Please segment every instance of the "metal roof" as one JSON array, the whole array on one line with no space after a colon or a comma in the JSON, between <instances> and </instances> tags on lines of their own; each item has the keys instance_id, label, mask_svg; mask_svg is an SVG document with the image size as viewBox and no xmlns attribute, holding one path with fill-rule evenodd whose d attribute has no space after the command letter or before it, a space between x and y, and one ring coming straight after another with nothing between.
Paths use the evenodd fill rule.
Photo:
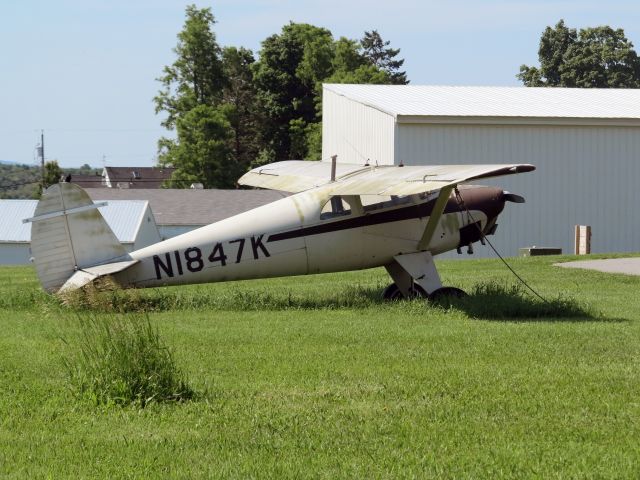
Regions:
<instances>
[{"instance_id":1,"label":"metal roof","mask_svg":"<svg viewBox=\"0 0 640 480\"><path fill-rule=\"evenodd\" d=\"M104 200L111 202L116 199L125 200L145 200L149 202L157 225L206 225L286 197L287 193L270 190L250 190L186 189L131 189L102 188L98 189L85 189L93 201Z\"/></svg>"},{"instance_id":2,"label":"metal roof","mask_svg":"<svg viewBox=\"0 0 640 480\"><path fill-rule=\"evenodd\" d=\"M613 89L506 87L427 86L423 85L372 85L324 84L324 89L392 115L402 122L402 116L445 117L518 117L584 119L624 119L635 120L640 119L640 89Z\"/></svg>"},{"instance_id":3,"label":"metal roof","mask_svg":"<svg viewBox=\"0 0 640 480\"><path fill-rule=\"evenodd\" d=\"M142 220L148 206L148 202L143 200L109 200L108 205L100 208L101 213L120 242L125 243L134 243ZM30 242L31 224L23 224L22 220L33 216L38 200L15 200L1 199L0 204L0 243L15 242Z\"/></svg>"}]
</instances>

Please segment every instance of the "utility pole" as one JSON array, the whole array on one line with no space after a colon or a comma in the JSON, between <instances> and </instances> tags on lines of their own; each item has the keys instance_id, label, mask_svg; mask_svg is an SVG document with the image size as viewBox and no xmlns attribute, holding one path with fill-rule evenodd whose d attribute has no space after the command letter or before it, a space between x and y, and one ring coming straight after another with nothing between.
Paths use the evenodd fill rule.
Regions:
<instances>
[{"instance_id":1,"label":"utility pole","mask_svg":"<svg viewBox=\"0 0 640 480\"><path fill-rule=\"evenodd\" d=\"M45 188L45 162L44 139L44 130L41 130L41 142L38 151L40 157L41 163L41 180L42 192L44 192Z\"/></svg>"}]
</instances>

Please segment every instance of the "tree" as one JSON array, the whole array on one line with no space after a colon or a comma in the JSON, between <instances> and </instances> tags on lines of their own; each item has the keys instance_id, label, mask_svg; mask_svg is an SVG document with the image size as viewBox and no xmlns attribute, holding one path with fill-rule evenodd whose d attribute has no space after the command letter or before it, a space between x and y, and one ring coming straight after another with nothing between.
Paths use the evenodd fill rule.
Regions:
<instances>
[{"instance_id":1,"label":"tree","mask_svg":"<svg viewBox=\"0 0 640 480\"><path fill-rule=\"evenodd\" d=\"M595 88L640 88L640 62L631 42L625 37L622 29L615 30L607 26L582 29L577 34L575 29L567 28L563 20L560 20L554 28L547 27L541 37L538 55L541 67L521 66L517 77L527 86L547 86Z\"/></svg>"},{"instance_id":2,"label":"tree","mask_svg":"<svg viewBox=\"0 0 640 480\"><path fill-rule=\"evenodd\" d=\"M160 142L161 156L163 163L173 165L176 169L172 175L172 186L179 188L187 188L193 183L201 183L207 188L229 188L234 186L239 173L238 163L228 161L231 157L229 146L231 139L231 128L223 107L213 107L209 105L198 105L176 120L177 140L163 138Z\"/></svg>"},{"instance_id":3,"label":"tree","mask_svg":"<svg viewBox=\"0 0 640 480\"><path fill-rule=\"evenodd\" d=\"M365 31L364 36L360 41L363 51L364 56L374 67L387 73L391 84L398 84L403 85L409 83L406 76L406 72L399 70L404 63L404 59L394 59L399 53L401 49L394 49L389 47L391 41L384 41L376 29L371 31Z\"/></svg>"},{"instance_id":4,"label":"tree","mask_svg":"<svg viewBox=\"0 0 640 480\"><path fill-rule=\"evenodd\" d=\"M44 187L46 188L52 185L60 182L60 179L63 173L57 161L57 160L46 161L45 166L44 179Z\"/></svg>"},{"instance_id":5,"label":"tree","mask_svg":"<svg viewBox=\"0 0 640 480\"><path fill-rule=\"evenodd\" d=\"M327 76L331 69L333 39L330 31L312 25L291 23L284 26L281 33L270 36L262 42L259 61L254 64L254 80L257 91L257 97L265 120L262 131L265 150L273 150L276 160L292 158L291 145L291 135L298 135L301 120L304 125L317 121L314 99L316 84ZM291 121L296 121L292 126Z\"/></svg>"},{"instance_id":6,"label":"tree","mask_svg":"<svg viewBox=\"0 0 640 480\"><path fill-rule=\"evenodd\" d=\"M259 155L260 161L305 158L319 159L321 154L321 141L322 83L408 83L404 72L397 72L404 60L393 60L399 51L387 47L390 42L383 42L379 35L366 32L365 39L378 39L378 43L370 42L369 57L360 42L342 37L335 42L329 30L311 25L291 23L283 27L281 34L272 35L263 42L259 61L254 64L254 79L258 99L264 119L262 131L263 147Z\"/></svg>"},{"instance_id":7,"label":"tree","mask_svg":"<svg viewBox=\"0 0 640 480\"><path fill-rule=\"evenodd\" d=\"M242 74L233 70L243 68L243 63L250 60L246 52L229 52L225 63L213 30L215 20L210 8L199 9L192 5L186 7L186 19L183 29L178 35L178 44L174 50L177 55L176 61L170 66L164 68L164 75L158 79L163 87L155 98L156 113L166 112L168 116L161 124L170 130L176 130L176 139L161 138L158 143L160 165L169 165L177 168L172 176L172 186L187 187L192 183L201 183L208 188L227 188L233 186L240 170L236 155L242 152L240 145L241 106L238 98L240 85L243 79L233 77L234 83L230 84L227 78L225 69L236 76ZM224 100L234 102L225 105ZM235 153L231 145L238 147ZM237 138L234 144L234 131Z\"/></svg>"},{"instance_id":8,"label":"tree","mask_svg":"<svg viewBox=\"0 0 640 480\"><path fill-rule=\"evenodd\" d=\"M221 49L217 43L215 35L212 30L215 20L210 8L197 9L194 5L186 6L186 19L183 29L178 35L178 43L174 50L177 56L176 61L170 66L164 67L164 75L158 78L163 88L154 99L156 106L156 113L165 112L169 115L161 124L170 130L174 128L177 118L200 104L215 105L220 103L225 82L221 57Z\"/></svg>"},{"instance_id":9,"label":"tree","mask_svg":"<svg viewBox=\"0 0 640 480\"><path fill-rule=\"evenodd\" d=\"M222 52L223 69L227 80L223 93L223 101L226 107L227 115L232 131L232 142L230 146L235 160L242 168L246 169L251 166L260 151L261 145L259 137L261 120L260 113L257 107L256 98L256 92L253 82L253 74L251 68L255 61L250 49L232 47L225 47Z\"/></svg>"}]
</instances>

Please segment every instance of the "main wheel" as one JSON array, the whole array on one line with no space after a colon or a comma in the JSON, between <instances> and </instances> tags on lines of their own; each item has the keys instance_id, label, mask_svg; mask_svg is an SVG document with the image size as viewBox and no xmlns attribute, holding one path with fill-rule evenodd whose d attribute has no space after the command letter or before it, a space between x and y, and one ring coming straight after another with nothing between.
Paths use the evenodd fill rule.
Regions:
<instances>
[{"instance_id":1,"label":"main wheel","mask_svg":"<svg viewBox=\"0 0 640 480\"><path fill-rule=\"evenodd\" d=\"M392 283L387 287L384 290L382 295L383 299L389 301L405 299L405 297L396 284ZM428 296L424 290L420 285L414 283L410 290L409 295L410 293L409 299L418 298L427 298Z\"/></svg>"},{"instance_id":2,"label":"main wheel","mask_svg":"<svg viewBox=\"0 0 640 480\"><path fill-rule=\"evenodd\" d=\"M435 303L445 306L450 306L453 300L458 298L462 298L467 296L466 292L458 288L454 287L442 287L432 292L428 297L428 301Z\"/></svg>"}]
</instances>

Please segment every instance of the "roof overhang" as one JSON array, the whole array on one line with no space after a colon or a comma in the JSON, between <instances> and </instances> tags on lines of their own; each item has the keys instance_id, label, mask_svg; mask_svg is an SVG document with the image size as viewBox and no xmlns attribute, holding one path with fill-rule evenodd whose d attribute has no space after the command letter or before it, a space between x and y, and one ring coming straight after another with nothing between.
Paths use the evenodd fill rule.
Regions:
<instances>
[{"instance_id":1,"label":"roof overhang","mask_svg":"<svg viewBox=\"0 0 640 480\"><path fill-rule=\"evenodd\" d=\"M521 117L503 116L499 117L487 116L437 116L415 115L396 115L396 121L400 124L430 124L445 125L449 124L466 125L501 125L505 126L514 125L555 126L600 126L623 127L640 127L640 118L585 118L563 117Z\"/></svg>"}]
</instances>

